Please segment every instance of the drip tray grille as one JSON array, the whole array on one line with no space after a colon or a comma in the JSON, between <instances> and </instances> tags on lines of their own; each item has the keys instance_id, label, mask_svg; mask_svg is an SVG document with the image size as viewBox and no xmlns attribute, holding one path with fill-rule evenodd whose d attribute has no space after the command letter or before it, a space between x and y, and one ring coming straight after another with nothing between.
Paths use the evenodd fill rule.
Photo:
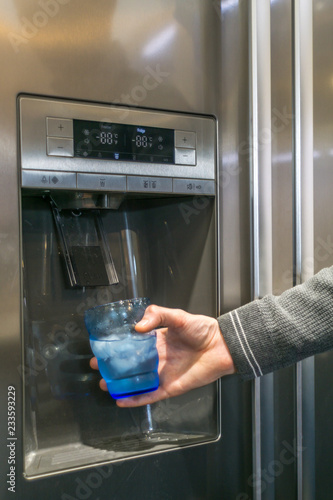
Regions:
<instances>
[{"instance_id":1,"label":"drip tray grille","mask_svg":"<svg viewBox=\"0 0 333 500\"><path fill-rule=\"evenodd\" d=\"M191 441L197 442L201 440L207 440L207 436L190 434L161 432L153 431L149 433L133 435L103 440L92 440L88 443L92 447L107 451L122 452L134 452L148 450L160 445L166 444L169 446L173 444L177 446L185 444L190 444Z\"/></svg>"},{"instance_id":2,"label":"drip tray grille","mask_svg":"<svg viewBox=\"0 0 333 500\"><path fill-rule=\"evenodd\" d=\"M146 434L122 436L117 438L91 441L84 444L79 443L34 451L26 455L25 468L25 476L29 479L40 477L83 468L88 466L122 460L147 454L156 453L177 448L183 446L208 442L214 440L212 436L193 434L181 434L154 431Z\"/></svg>"}]
</instances>

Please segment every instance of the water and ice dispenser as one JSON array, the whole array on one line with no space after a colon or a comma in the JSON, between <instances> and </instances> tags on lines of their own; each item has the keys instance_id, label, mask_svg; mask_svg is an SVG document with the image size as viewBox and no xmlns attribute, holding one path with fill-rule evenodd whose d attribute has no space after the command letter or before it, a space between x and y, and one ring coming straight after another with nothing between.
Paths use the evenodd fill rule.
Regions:
<instances>
[{"instance_id":1,"label":"water and ice dispenser","mask_svg":"<svg viewBox=\"0 0 333 500\"><path fill-rule=\"evenodd\" d=\"M19 99L22 197L22 320L24 355L21 369L24 377L24 448L26 477L31 478L87 466L151 454L216 440L220 434L218 384L214 383L181 396L140 408L119 409L110 395L101 391L98 386L100 375L89 367L91 353L87 331L84 326L84 310L99 304L143 296L162 306L182 308L190 312L216 316L218 299L217 239L215 170L216 164L216 122L210 117L133 109L21 95Z\"/></svg>"}]
</instances>

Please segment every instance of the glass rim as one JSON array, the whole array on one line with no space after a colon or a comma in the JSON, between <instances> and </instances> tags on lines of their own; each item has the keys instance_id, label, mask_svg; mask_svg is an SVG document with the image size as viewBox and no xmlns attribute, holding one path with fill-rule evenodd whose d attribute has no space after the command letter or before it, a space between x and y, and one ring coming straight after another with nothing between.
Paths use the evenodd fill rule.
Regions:
<instances>
[{"instance_id":1,"label":"glass rim","mask_svg":"<svg viewBox=\"0 0 333 500\"><path fill-rule=\"evenodd\" d=\"M115 308L123 305L130 304L134 304L139 302L150 304L150 299L147 297L138 297L130 299L125 299L113 302L97 305L93 307L86 310L85 313L88 313L89 311L93 311L100 308L104 308L108 307Z\"/></svg>"}]
</instances>

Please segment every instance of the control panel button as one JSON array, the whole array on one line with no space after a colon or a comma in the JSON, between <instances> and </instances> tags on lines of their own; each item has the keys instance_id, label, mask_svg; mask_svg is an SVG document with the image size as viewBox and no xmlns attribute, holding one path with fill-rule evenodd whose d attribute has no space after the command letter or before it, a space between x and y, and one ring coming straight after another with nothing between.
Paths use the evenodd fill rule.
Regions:
<instances>
[{"instance_id":1,"label":"control panel button","mask_svg":"<svg viewBox=\"0 0 333 500\"><path fill-rule=\"evenodd\" d=\"M73 157L74 153L73 139L51 137L47 137L47 155L52 156L69 157Z\"/></svg>"},{"instance_id":2,"label":"control panel button","mask_svg":"<svg viewBox=\"0 0 333 500\"><path fill-rule=\"evenodd\" d=\"M176 130L175 133L175 147L194 149L196 148L196 134L195 132L185 131Z\"/></svg>"},{"instance_id":3,"label":"control panel button","mask_svg":"<svg viewBox=\"0 0 333 500\"><path fill-rule=\"evenodd\" d=\"M215 182L212 180L204 180L198 179L200 180L186 179L173 179L173 193L201 195L215 195Z\"/></svg>"},{"instance_id":4,"label":"control panel button","mask_svg":"<svg viewBox=\"0 0 333 500\"><path fill-rule=\"evenodd\" d=\"M55 118L47 117L46 120L47 132L47 136L58 137L73 138L73 120L69 119Z\"/></svg>"},{"instance_id":5,"label":"control panel button","mask_svg":"<svg viewBox=\"0 0 333 500\"><path fill-rule=\"evenodd\" d=\"M47 171L38 171L22 170L22 186L25 187L37 188L52 189L57 189L72 188L76 189L76 173L66 173Z\"/></svg>"},{"instance_id":6,"label":"control panel button","mask_svg":"<svg viewBox=\"0 0 333 500\"><path fill-rule=\"evenodd\" d=\"M172 193L172 179L163 177L155 177L133 176L127 176L127 190L135 192L163 192Z\"/></svg>"},{"instance_id":7,"label":"control panel button","mask_svg":"<svg viewBox=\"0 0 333 500\"><path fill-rule=\"evenodd\" d=\"M77 188L80 189L98 190L105 191L126 191L126 176L118 175L89 174L83 174L79 173L77 176Z\"/></svg>"},{"instance_id":8,"label":"control panel button","mask_svg":"<svg viewBox=\"0 0 333 500\"><path fill-rule=\"evenodd\" d=\"M196 151L195 149L175 148L175 164L180 165L187 165L192 166L196 165Z\"/></svg>"}]
</instances>

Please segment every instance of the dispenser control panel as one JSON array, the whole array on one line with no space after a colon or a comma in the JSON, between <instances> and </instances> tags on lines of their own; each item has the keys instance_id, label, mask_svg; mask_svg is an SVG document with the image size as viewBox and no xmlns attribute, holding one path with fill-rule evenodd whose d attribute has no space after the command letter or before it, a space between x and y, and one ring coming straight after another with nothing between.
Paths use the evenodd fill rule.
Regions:
<instances>
[{"instance_id":1,"label":"dispenser control panel","mask_svg":"<svg viewBox=\"0 0 333 500\"><path fill-rule=\"evenodd\" d=\"M169 129L158 127L148 127L140 125L127 125L116 123L66 119L51 117L46 117L47 141L47 154L51 156L60 156L93 159L167 164L196 165L196 132Z\"/></svg>"},{"instance_id":2,"label":"dispenser control panel","mask_svg":"<svg viewBox=\"0 0 333 500\"><path fill-rule=\"evenodd\" d=\"M48 189L80 189L110 191L124 191L196 194L215 194L216 149L216 123L214 118L204 116L116 107L27 96L19 97L20 113L20 130L22 181L22 187Z\"/></svg>"}]
</instances>

